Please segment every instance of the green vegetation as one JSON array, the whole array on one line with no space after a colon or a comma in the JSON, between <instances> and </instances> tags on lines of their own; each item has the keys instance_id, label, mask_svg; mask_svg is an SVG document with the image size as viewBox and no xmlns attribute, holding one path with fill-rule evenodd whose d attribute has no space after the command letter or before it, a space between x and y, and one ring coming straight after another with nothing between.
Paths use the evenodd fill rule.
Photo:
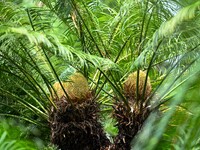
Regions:
<instances>
[{"instance_id":1,"label":"green vegetation","mask_svg":"<svg viewBox=\"0 0 200 150\"><path fill-rule=\"evenodd\" d=\"M42 135L41 131L37 128L37 126L32 125L26 126L23 124L12 119L7 119L1 118L0 129L0 150L28 150L26 149L33 150L38 150L40 149L51 150L55 149L55 146L51 145L44 145L48 143L46 143L39 138L39 137L43 136Z\"/></svg>"},{"instance_id":2,"label":"green vegetation","mask_svg":"<svg viewBox=\"0 0 200 150\"><path fill-rule=\"evenodd\" d=\"M100 115L99 119L111 143L120 140L119 135L124 135L124 118L130 119L133 126L138 122L138 127L131 136L131 149L141 150L164 149L190 149L195 150L200 149L200 131L199 127L200 119L200 62L199 58L200 44L199 38L200 32L200 0L114 0L37 0L33 1L21 0L2 0L0 4L0 118L0 149L57 149L50 145L51 132L49 124L49 114L53 108L56 113L57 105L54 100L55 94L60 97L61 92L65 97L69 96L65 87L60 83L70 82L70 76L76 72L83 74L89 84L91 102L100 105ZM129 75L135 71L134 80L135 90L133 98L124 91L124 84ZM54 83L60 84L59 91L53 87ZM79 93L74 89L76 98ZM140 76L142 80L142 86L140 86ZM122 119L116 117L122 115ZM153 86L148 90L148 86ZM88 86L85 90L88 92ZM81 107L77 106L77 110Z\"/></svg>"}]
</instances>

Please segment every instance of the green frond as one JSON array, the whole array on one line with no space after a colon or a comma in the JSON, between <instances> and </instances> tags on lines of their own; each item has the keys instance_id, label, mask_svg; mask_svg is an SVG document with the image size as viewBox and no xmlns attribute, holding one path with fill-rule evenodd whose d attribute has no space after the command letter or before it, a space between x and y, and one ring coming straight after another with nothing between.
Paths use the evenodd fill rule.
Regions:
<instances>
[{"instance_id":1,"label":"green frond","mask_svg":"<svg viewBox=\"0 0 200 150\"><path fill-rule=\"evenodd\" d=\"M168 108L169 108L166 112L162 112L159 121L157 119L159 118L158 114L159 109L155 114L157 116L151 115L153 116L149 117L150 120L146 122L146 124L142 130L142 132L139 136L135 141L133 148L138 149L154 149L159 146L159 141L163 139L164 141L164 135L163 135L168 128L167 127L173 118L173 117L177 117L178 118L179 117L173 114L177 111L177 107L184 101L185 97L185 93L187 93L187 90L198 83L197 81L199 81L198 76L200 72L198 65L199 65L199 58L196 62L192 64L193 71L191 73L190 71L190 76L186 75L188 73L184 73L185 78L187 79L179 79L182 81L179 81L177 87L175 86L173 94L168 100L170 100ZM140 140L144 138L144 136L148 136L149 142L144 141L146 140ZM186 121L185 123L187 124L191 121L187 120L184 120ZM174 76L173 78L172 76L171 81L173 84ZM188 107L193 107L193 106L189 104ZM182 140L187 143L187 139L184 140L186 141ZM175 134L174 137L169 138L173 138L177 136ZM183 84L180 87L179 84ZM170 82L170 80L167 81ZM148 133L150 133L152 134L148 134ZM160 89L163 90L165 89Z\"/></svg>"},{"instance_id":2,"label":"green frond","mask_svg":"<svg viewBox=\"0 0 200 150\"><path fill-rule=\"evenodd\" d=\"M187 21L193 19L193 18L198 15L196 15L198 10L199 10L200 2L196 2L196 3L190 5L180 10L173 18L166 22L162 24L159 30L158 29L158 33L159 37L165 37L170 35L174 33L178 26L179 25L185 21Z\"/></svg>"},{"instance_id":3,"label":"green frond","mask_svg":"<svg viewBox=\"0 0 200 150\"><path fill-rule=\"evenodd\" d=\"M37 128L34 129L34 126L30 127L30 126L28 127L24 125L23 124L11 119L6 119L1 117L0 130L0 150L28 150L26 149L35 150L44 149L48 149L48 148L48 147L43 145L45 144L40 142L42 141L38 141L37 139L33 140L30 139L31 136L34 136L34 132L32 135L31 132L35 131L33 130L37 131ZM52 148L51 150L53 150L53 146ZM49 148L50 149L50 146Z\"/></svg>"}]
</instances>

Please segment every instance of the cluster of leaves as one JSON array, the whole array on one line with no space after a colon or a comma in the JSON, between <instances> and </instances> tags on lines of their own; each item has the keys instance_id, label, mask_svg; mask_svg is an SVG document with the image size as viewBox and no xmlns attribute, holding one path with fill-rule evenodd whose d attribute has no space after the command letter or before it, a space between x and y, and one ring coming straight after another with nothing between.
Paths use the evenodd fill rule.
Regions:
<instances>
[{"instance_id":1,"label":"cluster of leaves","mask_svg":"<svg viewBox=\"0 0 200 150\"><path fill-rule=\"evenodd\" d=\"M25 120L39 126L47 126L48 114L50 106L54 105L53 101L50 99L52 84L56 81L66 80L69 75L75 71L80 71L88 78L91 88L102 105L103 111L109 110L113 100L122 100L127 104L122 91L122 85L125 77L131 72L138 70L145 70L150 77L153 85L153 92L149 99L151 106L152 114L147 121L143 129L133 141L133 149L152 149L160 147L180 149L183 147L194 148L198 147L199 141L199 131L198 126L200 111L198 107L200 103L198 99L199 95L199 81L198 77L200 70L199 63L199 25L200 19L199 14L200 2L197 0L192 1L186 0L174 0L170 1L164 0L119 0L115 1L111 0L107 1L103 0L54 0L50 1L46 0L37 1L26 3L22 1L17 1L8 0L0 2L0 78L1 82L0 87L0 114L6 116L10 116ZM154 110L159 108L159 115Z\"/></svg>"},{"instance_id":2,"label":"cluster of leaves","mask_svg":"<svg viewBox=\"0 0 200 150\"><path fill-rule=\"evenodd\" d=\"M41 134L39 130L35 127L37 126L30 126L26 127L18 121L11 119L6 119L1 117L0 130L0 150L28 150L26 149L35 150L43 149L48 150L55 150L56 148L57 147L49 146L44 146L44 145L43 141L35 136L35 139L34 139L30 137L33 136L37 134ZM32 133L32 135L30 134Z\"/></svg>"}]
</instances>

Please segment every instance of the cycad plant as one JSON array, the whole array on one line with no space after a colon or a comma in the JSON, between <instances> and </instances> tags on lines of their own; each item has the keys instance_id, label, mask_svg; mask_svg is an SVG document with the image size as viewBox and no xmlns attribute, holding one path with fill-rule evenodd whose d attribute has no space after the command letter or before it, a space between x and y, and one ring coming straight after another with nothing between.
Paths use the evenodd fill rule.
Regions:
<instances>
[{"instance_id":1,"label":"cycad plant","mask_svg":"<svg viewBox=\"0 0 200 150\"><path fill-rule=\"evenodd\" d=\"M110 144L106 136L103 131L103 129L98 119L99 106L89 90L89 86L86 79L82 74L78 73L73 73L69 78L68 82L63 83L64 91L60 89L60 87L55 86L55 92L57 92L57 96L52 98L54 99L56 106L56 108L52 107L49 118L50 122L51 132L51 141L62 149L104 149Z\"/></svg>"},{"instance_id":2,"label":"cycad plant","mask_svg":"<svg viewBox=\"0 0 200 150\"><path fill-rule=\"evenodd\" d=\"M0 2L0 66L1 74L0 95L1 115L18 118L41 127L49 129L46 135L51 137L51 141L62 149L132 149L180 149L184 148L191 149L199 149L199 133L198 124L199 120L198 98L199 94L198 77L200 69L199 64L199 1L177 0L168 1L164 0L119 0L115 1L93 0L58 0L48 1L44 0L29 2L7 0ZM101 126L107 122L103 119L104 115L114 121L118 131L112 135L105 136L110 132Z\"/></svg>"}]
</instances>

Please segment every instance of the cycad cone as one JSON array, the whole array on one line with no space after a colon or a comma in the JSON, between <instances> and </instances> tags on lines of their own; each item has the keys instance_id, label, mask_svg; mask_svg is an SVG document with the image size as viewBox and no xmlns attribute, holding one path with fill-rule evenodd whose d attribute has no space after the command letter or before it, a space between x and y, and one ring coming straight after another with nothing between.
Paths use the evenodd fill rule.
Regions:
<instances>
[{"instance_id":1,"label":"cycad cone","mask_svg":"<svg viewBox=\"0 0 200 150\"><path fill-rule=\"evenodd\" d=\"M80 102L86 100L90 94L89 86L86 78L80 73L75 73L70 76L69 77L68 81L64 82L61 82L66 92L69 99L73 102L78 101L76 102ZM62 88L59 82L55 82L57 83L54 83L53 87L55 90L57 94L57 96L53 91L53 99L59 99L63 97L64 95L67 98L65 95L65 93Z\"/></svg>"},{"instance_id":2,"label":"cycad cone","mask_svg":"<svg viewBox=\"0 0 200 150\"><path fill-rule=\"evenodd\" d=\"M124 83L124 92L125 96L130 98L134 100L135 98L136 100L137 84L137 71L132 73L128 76L128 77ZM146 99L150 94L152 90L151 84L150 82L150 78L148 77L146 85L146 89L144 94L144 98L143 96L144 84L145 86L146 73L142 71L139 71L139 81L138 86L139 84L138 89L138 98L141 99Z\"/></svg>"}]
</instances>

